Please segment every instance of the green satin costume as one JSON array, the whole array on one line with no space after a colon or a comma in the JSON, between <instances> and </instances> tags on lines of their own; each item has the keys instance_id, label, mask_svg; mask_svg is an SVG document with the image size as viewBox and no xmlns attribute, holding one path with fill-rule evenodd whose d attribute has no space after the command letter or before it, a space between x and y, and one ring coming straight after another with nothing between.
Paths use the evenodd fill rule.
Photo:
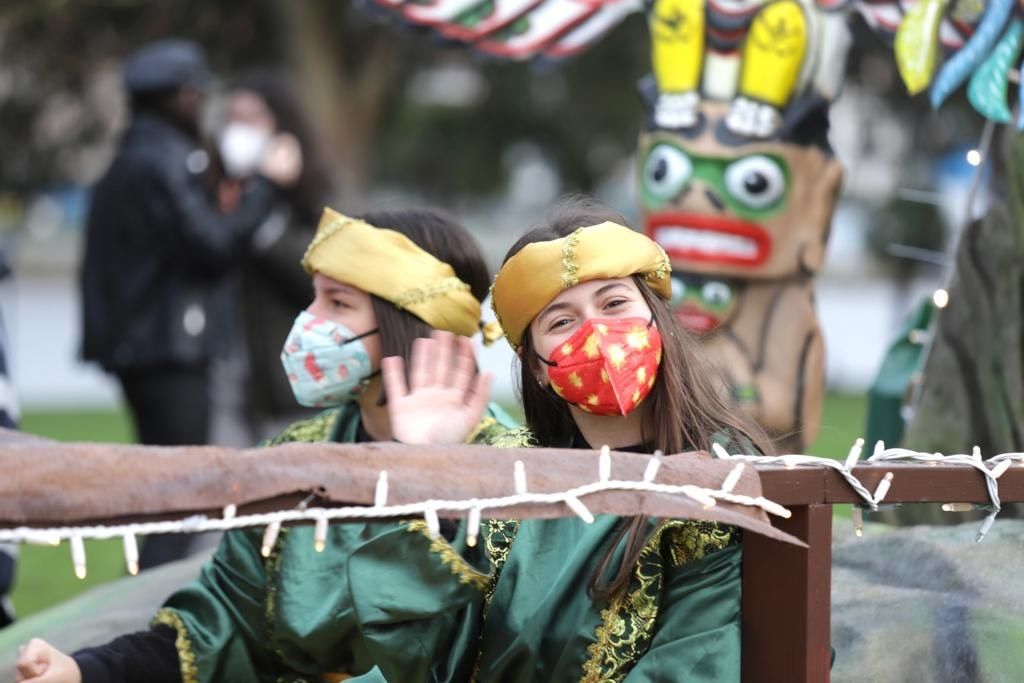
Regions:
<instances>
[{"instance_id":1,"label":"green satin costume","mask_svg":"<svg viewBox=\"0 0 1024 683\"><path fill-rule=\"evenodd\" d=\"M740 543L735 530L708 522L672 521L660 526L644 548L628 589L609 603L595 605L585 591L597 561L613 538L616 517L601 516L590 526L579 519L483 521L479 545L468 548L462 523L453 542L430 538L422 521L333 524L324 553L314 552L312 527L285 528L269 558L261 557L262 530L229 532L197 581L170 597L154 621L175 626L183 681L303 681L344 680L367 682L678 681L729 683L740 679ZM355 441L359 422L359 410L351 404L292 426L273 441ZM471 442L501 446L529 446L528 431L508 428L505 416L491 412L471 438Z\"/></svg>"}]
</instances>

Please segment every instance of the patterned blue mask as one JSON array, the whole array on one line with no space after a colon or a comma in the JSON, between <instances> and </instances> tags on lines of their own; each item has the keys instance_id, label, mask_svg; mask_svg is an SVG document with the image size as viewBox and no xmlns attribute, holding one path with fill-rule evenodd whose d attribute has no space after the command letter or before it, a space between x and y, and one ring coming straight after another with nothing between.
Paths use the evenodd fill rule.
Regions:
<instances>
[{"instance_id":1,"label":"patterned blue mask","mask_svg":"<svg viewBox=\"0 0 1024 683\"><path fill-rule=\"evenodd\" d=\"M303 406L321 408L336 406L355 399L365 391L370 381L377 373L372 370L370 359L361 338L378 333L376 329L357 335L343 325L313 315L306 310L298 315L288 336L281 354L281 359L297 402Z\"/></svg>"}]
</instances>

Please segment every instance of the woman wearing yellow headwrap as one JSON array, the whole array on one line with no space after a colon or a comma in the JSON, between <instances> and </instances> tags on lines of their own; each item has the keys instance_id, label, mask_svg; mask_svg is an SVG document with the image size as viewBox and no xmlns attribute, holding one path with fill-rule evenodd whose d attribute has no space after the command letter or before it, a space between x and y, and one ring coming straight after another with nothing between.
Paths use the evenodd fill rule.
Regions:
<instances>
[{"instance_id":1,"label":"woman wearing yellow headwrap","mask_svg":"<svg viewBox=\"0 0 1024 683\"><path fill-rule=\"evenodd\" d=\"M493 308L520 360L521 392L528 430L519 435L537 446L591 448L604 446L647 453L710 450L713 440L736 442L746 449L766 443L762 433L731 412L719 397L715 375L703 361L694 341L681 329L665 302L670 296L669 259L656 243L627 227L624 217L591 203L575 201L557 207L547 224L528 233L512 247L492 286ZM483 622L473 626L465 659L473 660L476 681L570 681L673 680L693 682L740 681L740 539L735 529L708 522L603 516L590 525L576 518L484 523L481 534L485 557L476 561L493 568ZM441 341L421 345L413 366L435 368L434 379L406 389L400 360L384 359L383 370L390 400L403 409L392 414L396 434L403 440L436 441L445 412L440 395L451 383ZM443 438L454 442L458 435L449 431Z\"/></svg>"},{"instance_id":2,"label":"woman wearing yellow headwrap","mask_svg":"<svg viewBox=\"0 0 1024 683\"><path fill-rule=\"evenodd\" d=\"M148 631L123 636L103 646L64 655L39 638L28 643L19 662L19 680L53 683L101 683L111 681L229 681L346 679L354 671L380 681L372 660L381 652L388 651L387 665L403 672L401 680L425 680L437 651L448 642L449 629L436 628L431 641L422 624L445 620L451 607L478 602L482 573L458 560L443 539L431 539L421 525L389 522L370 524L338 524L331 526L322 552L314 552L314 530L310 527L285 528L272 546L265 548L261 531L229 531L195 583L171 595ZM373 212L357 220L327 209L302 262L313 282L313 303L299 315L284 345L282 361L299 404L328 408L318 416L292 425L270 443L390 441L394 434L379 375L381 357L411 357L413 342L432 333L451 350L451 367L473 399L446 411L446 424L468 442L485 444L515 425L497 406L487 404L489 376L477 375L470 337L481 330L481 304L490 283L485 263L475 240L458 224L433 210ZM401 611L374 610L393 593L403 596ZM448 526L441 529L451 538L455 530Z\"/></svg>"}]
</instances>

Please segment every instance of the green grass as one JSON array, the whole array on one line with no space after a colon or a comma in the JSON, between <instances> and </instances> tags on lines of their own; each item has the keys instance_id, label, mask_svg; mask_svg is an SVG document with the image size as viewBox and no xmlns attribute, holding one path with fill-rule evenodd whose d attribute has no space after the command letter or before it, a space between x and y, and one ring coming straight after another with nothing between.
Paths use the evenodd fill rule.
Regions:
<instances>
[{"instance_id":1,"label":"green grass","mask_svg":"<svg viewBox=\"0 0 1024 683\"><path fill-rule=\"evenodd\" d=\"M89 588L125 575L120 542L115 540L86 542L88 573L86 579L80 580L74 576L68 544L55 547L24 545L20 549L15 586L11 598L18 615L26 616L68 599ZM21 427L23 431L62 441L127 442L134 440L129 414L122 411L48 411L44 412L27 412L22 416Z\"/></svg>"},{"instance_id":2,"label":"green grass","mask_svg":"<svg viewBox=\"0 0 1024 683\"><path fill-rule=\"evenodd\" d=\"M78 580L73 573L67 543L59 547L21 546L16 584L12 599L19 614L25 616L68 599L87 589L125 574L120 543L116 541L87 541L88 574L86 580ZM79 411L75 412L29 412L23 416L22 427L25 431L64 441L125 442L132 440L131 423L127 413L116 411L97 412ZM832 395L826 397L819 436L808 452L814 455L843 459L855 439L862 434L865 422L866 408L865 396ZM836 516L849 516L849 505L836 505Z\"/></svg>"},{"instance_id":3,"label":"green grass","mask_svg":"<svg viewBox=\"0 0 1024 683\"><path fill-rule=\"evenodd\" d=\"M23 431L61 441L78 441L116 443L125 443L134 441L133 430L130 417L126 411L108 410L104 411L66 411L26 412L22 417L20 427Z\"/></svg>"}]
</instances>

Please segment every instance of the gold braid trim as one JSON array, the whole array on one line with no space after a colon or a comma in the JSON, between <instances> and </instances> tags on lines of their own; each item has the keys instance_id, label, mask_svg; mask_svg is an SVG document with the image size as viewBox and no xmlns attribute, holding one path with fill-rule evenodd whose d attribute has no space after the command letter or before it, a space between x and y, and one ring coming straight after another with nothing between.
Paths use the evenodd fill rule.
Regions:
<instances>
[{"instance_id":1,"label":"gold braid trim","mask_svg":"<svg viewBox=\"0 0 1024 683\"><path fill-rule=\"evenodd\" d=\"M586 228L581 227L568 236L562 247L562 267L563 271L561 280L562 288L567 289L578 284L578 280L577 276L578 266L575 260L576 256L575 251L576 246L580 239L582 231Z\"/></svg>"},{"instance_id":2,"label":"gold braid trim","mask_svg":"<svg viewBox=\"0 0 1024 683\"><path fill-rule=\"evenodd\" d=\"M409 523L407 527L407 531L421 534L430 541L430 551L438 555L442 563L446 565L462 584L472 585L481 591L485 591L493 577L478 571L474 568L442 538L431 537L425 522L420 519Z\"/></svg>"},{"instance_id":3,"label":"gold braid trim","mask_svg":"<svg viewBox=\"0 0 1024 683\"><path fill-rule=\"evenodd\" d=\"M452 291L460 291L467 292L471 290L470 286L456 277L448 277L434 283L406 290L397 295L392 299L392 303L399 308L405 308Z\"/></svg>"},{"instance_id":4,"label":"gold braid trim","mask_svg":"<svg viewBox=\"0 0 1024 683\"><path fill-rule=\"evenodd\" d=\"M180 616L173 609L163 608L158 611L151 623L155 625L160 624L173 628L177 633L175 643L178 654L182 679L182 683L198 683L199 678L195 655L191 640L186 627Z\"/></svg>"},{"instance_id":5,"label":"gold braid trim","mask_svg":"<svg viewBox=\"0 0 1024 683\"><path fill-rule=\"evenodd\" d=\"M607 608L601 611L601 623L595 631L596 640L587 649L589 657L583 667L582 683L616 683L621 682L649 647L657 617L666 570L698 560L715 551L723 549L739 539L733 528L710 522L683 520L671 520L658 527L640 552L631 582L621 594L614 597Z\"/></svg>"}]
</instances>

